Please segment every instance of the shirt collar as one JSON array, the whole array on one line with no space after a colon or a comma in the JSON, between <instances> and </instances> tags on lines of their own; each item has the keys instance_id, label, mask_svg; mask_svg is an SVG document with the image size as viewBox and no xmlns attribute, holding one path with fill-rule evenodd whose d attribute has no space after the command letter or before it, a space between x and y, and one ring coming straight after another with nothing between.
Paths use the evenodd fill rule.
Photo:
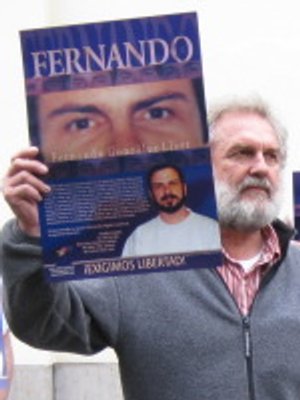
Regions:
<instances>
[{"instance_id":1,"label":"shirt collar","mask_svg":"<svg viewBox=\"0 0 300 400\"><path fill-rule=\"evenodd\" d=\"M267 266L270 268L278 261L281 255L279 240L277 235L274 229L271 225L268 225L262 229L263 245L260 256L255 264L246 275L251 273L258 268L261 268ZM239 261L233 258L228 254L223 247L223 254L225 258L225 264L230 265L238 266L241 268Z\"/></svg>"}]
</instances>

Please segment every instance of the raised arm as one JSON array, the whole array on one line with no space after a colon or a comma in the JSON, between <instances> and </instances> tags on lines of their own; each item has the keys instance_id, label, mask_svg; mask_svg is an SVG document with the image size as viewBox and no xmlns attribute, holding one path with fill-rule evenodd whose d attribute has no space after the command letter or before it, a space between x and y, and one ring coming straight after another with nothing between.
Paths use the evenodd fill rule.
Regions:
<instances>
[{"instance_id":1,"label":"raised arm","mask_svg":"<svg viewBox=\"0 0 300 400\"><path fill-rule=\"evenodd\" d=\"M51 189L41 181L40 177L47 173L47 167L35 158L39 152L36 148L32 147L18 153L12 160L11 165L4 180L4 196L17 218L6 223L2 231L2 240L0 260L3 269L4 291L4 305L8 322L13 333L19 338L29 344L41 348L90 354L98 351L107 345L112 345L116 339L118 320L118 300L113 279L73 282L68 282L51 284L45 281L42 266L42 251L39 240L39 225L37 204Z\"/></svg>"}]
</instances>

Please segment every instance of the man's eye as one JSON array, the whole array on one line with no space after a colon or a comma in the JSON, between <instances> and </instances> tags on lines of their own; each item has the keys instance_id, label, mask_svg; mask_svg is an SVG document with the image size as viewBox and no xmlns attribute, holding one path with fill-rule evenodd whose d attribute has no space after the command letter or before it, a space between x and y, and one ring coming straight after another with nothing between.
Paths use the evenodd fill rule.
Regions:
<instances>
[{"instance_id":1,"label":"man's eye","mask_svg":"<svg viewBox=\"0 0 300 400\"><path fill-rule=\"evenodd\" d=\"M87 130L93 128L95 125L94 121L93 121L88 118L81 118L74 120L67 124L67 129L72 132L81 131Z\"/></svg>"},{"instance_id":2,"label":"man's eye","mask_svg":"<svg viewBox=\"0 0 300 400\"><path fill-rule=\"evenodd\" d=\"M254 156L254 152L248 149L242 149L237 151L236 151L232 153L232 158L239 159L249 159Z\"/></svg>"},{"instance_id":3,"label":"man's eye","mask_svg":"<svg viewBox=\"0 0 300 400\"><path fill-rule=\"evenodd\" d=\"M280 159L280 157L278 153L276 152L266 152L264 155L266 162L270 164L274 164L279 163Z\"/></svg>"},{"instance_id":4,"label":"man's eye","mask_svg":"<svg viewBox=\"0 0 300 400\"><path fill-rule=\"evenodd\" d=\"M151 188L152 186L152 190L159 190L163 188L163 184L161 183L152 183Z\"/></svg>"},{"instance_id":5,"label":"man's eye","mask_svg":"<svg viewBox=\"0 0 300 400\"><path fill-rule=\"evenodd\" d=\"M254 152L250 150L246 149L242 150L240 150L239 154L242 156L246 157L250 157L254 156Z\"/></svg>"},{"instance_id":6,"label":"man's eye","mask_svg":"<svg viewBox=\"0 0 300 400\"><path fill-rule=\"evenodd\" d=\"M147 111L145 115L145 118L149 120L152 119L161 119L168 118L171 114L170 110L166 109L167 108L156 107L148 110Z\"/></svg>"}]
</instances>

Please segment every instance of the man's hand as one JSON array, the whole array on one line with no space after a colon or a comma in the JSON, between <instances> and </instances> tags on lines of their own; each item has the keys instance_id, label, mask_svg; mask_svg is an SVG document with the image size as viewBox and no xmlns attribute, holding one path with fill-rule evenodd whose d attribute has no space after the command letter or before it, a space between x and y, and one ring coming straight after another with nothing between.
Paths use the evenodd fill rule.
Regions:
<instances>
[{"instance_id":1,"label":"man's hand","mask_svg":"<svg viewBox=\"0 0 300 400\"><path fill-rule=\"evenodd\" d=\"M39 221L37 203L42 200L44 195L50 192L50 187L44 183L42 181L39 177L46 174L48 171L47 165L35 159L39 151L37 147L29 147L16 154L11 160L11 164L4 178L3 187L3 192L4 196L14 213L18 221L20 228L27 234L31 236L39 236L40 234Z\"/></svg>"}]
</instances>

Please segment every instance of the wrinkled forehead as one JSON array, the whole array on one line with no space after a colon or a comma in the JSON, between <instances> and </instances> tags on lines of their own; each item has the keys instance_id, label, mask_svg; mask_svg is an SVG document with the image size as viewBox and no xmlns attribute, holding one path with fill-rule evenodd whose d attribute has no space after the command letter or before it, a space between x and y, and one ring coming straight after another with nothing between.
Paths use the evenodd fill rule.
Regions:
<instances>
[{"instance_id":1,"label":"wrinkled forehead","mask_svg":"<svg viewBox=\"0 0 300 400\"><path fill-rule=\"evenodd\" d=\"M218 142L225 142L223 143L249 141L255 143L265 142L269 146L276 148L280 148L280 140L274 128L268 119L256 113L250 112L239 112L233 111L225 113L214 123L213 132L213 141Z\"/></svg>"}]
</instances>

